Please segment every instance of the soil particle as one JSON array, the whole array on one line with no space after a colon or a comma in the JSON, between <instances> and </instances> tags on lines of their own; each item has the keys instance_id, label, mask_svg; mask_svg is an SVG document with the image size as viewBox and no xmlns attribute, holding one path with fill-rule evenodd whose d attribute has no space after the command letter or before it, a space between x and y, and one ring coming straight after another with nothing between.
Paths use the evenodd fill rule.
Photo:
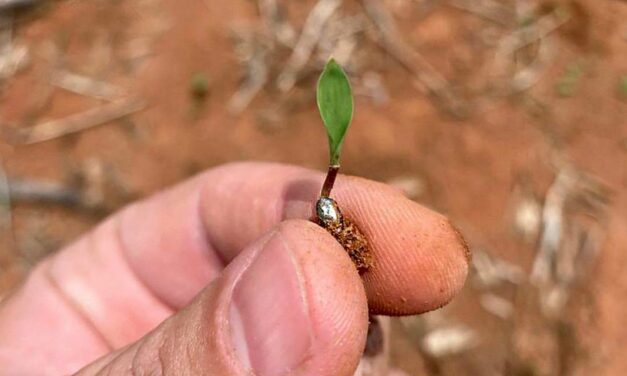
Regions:
<instances>
[{"instance_id":1,"label":"soil particle","mask_svg":"<svg viewBox=\"0 0 627 376\"><path fill-rule=\"evenodd\" d=\"M460 230L449 220L447 220L449 225L453 230L454 231L459 243L462 245L464 252L464 256L469 266L472 261L472 253L468 244L465 238L462 234Z\"/></svg>"}]
</instances>

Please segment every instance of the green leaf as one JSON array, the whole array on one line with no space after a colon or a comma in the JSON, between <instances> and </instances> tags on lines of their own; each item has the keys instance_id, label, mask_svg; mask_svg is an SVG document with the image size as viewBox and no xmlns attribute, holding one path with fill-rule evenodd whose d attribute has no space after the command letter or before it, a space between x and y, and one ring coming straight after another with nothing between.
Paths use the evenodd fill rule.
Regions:
<instances>
[{"instance_id":1,"label":"green leaf","mask_svg":"<svg viewBox=\"0 0 627 376\"><path fill-rule=\"evenodd\" d=\"M353 114L353 99L351 87L347 76L340 66L334 59L330 59L326 65L322 73L318 82L317 93L317 100L318 108L327 131L329 141L330 157L330 165L339 165L340 154L345 135L351 122Z\"/></svg>"}]
</instances>

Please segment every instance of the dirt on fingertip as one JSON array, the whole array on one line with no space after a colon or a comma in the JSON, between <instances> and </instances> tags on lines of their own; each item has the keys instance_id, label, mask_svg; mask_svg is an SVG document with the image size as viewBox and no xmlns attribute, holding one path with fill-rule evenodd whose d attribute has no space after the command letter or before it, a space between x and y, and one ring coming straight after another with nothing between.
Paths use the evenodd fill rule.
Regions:
<instances>
[{"instance_id":1,"label":"dirt on fingertip","mask_svg":"<svg viewBox=\"0 0 627 376\"><path fill-rule=\"evenodd\" d=\"M456 236L459 244L463 247L464 257L468 265L470 265L472 261L472 252L464 236L458 227L449 220L447 219L448 224L449 224Z\"/></svg>"}]
</instances>

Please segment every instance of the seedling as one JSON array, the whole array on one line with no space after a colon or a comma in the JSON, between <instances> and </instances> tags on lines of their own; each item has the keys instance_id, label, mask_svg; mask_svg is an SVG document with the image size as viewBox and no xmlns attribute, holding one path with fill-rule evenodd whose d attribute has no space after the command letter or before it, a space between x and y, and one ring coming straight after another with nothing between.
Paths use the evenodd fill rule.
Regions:
<instances>
[{"instance_id":1,"label":"seedling","mask_svg":"<svg viewBox=\"0 0 627 376\"><path fill-rule=\"evenodd\" d=\"M317 102L319 111L327 133L329 145L329 163L327 175L322 186L321 193L316 205L317 222L335 237L348 253L358 270L363 273L374 265L365 236L351 220L343 215L336 201L330 197L340 166L340 156L346 133L352 120L354 106L352 92L348 78L340 65L331 58L326 65L319 79L317 89Z\"/></svg>"},{"instance_id":2,"label":"seedling","mask_svg":"<svg viewBox=\"0 0 627 376\"><path fill-rule=\"evenodd\" d=\"M627 100L627 75L623 75L619 80L618 87L618 92L619 98L623 100Z\"/></svg>"},{"instance_id":3,"label":"seedling","mask_svg":"<svg viewBox=\"0 0 627 376\"><path fill-rule=\"evenodd\" d=\"M201 72L197 72L192 78L190 82L190 93L193 98L198 101L201 101L205 99L209 93L210 87L209 80L207 76Z\"/></svg>"},{"instance_id":4,"label":"seedling","mask_svg":"<svg viewBox=\"0 0 627 376\"><path fill-rule=\"evenodd\" d=\"M197 120L203 113L205 109L209 95L210 95L211 85L209 77L204 72L196 72L191 78L189 84L189 92L191 103L189 114L192 119Z\"/></svg>"},{"instance_id":5,"label":"seedling","mask_svg":"<svg viewBox=\"0 0 627 376\"><path fill-rule=\"evenodd\" d=\"M571 63L566 69L560 78L555 87L557 94L561 97L572 97L575 93L578 88L580 80L584 74L583 69L580 64L576 63Z\"/></svg>"}]
</instances>

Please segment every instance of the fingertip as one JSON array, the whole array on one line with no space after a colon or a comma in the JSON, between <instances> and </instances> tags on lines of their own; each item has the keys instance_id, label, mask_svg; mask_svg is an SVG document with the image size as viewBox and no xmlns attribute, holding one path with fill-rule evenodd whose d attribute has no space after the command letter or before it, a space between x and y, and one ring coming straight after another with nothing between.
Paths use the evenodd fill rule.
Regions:
<instances>
[{"instance_id":1,"label":"fingertip","mask_svg":"<svg viewBox=\"0 0 627 376\"><path fill-rule=\"evenodd\" d=\"M375 263L374 267L363 275L371 312L377 314L397 315L418 314L438 308L449 302L463 287L468 272L469 254L467 246L460 233L447 218L408 199L401 194L385 185L359 178L342 178L337 191L338 201L344 211L360 228L368 239Z\"/></svg>"}]
</instances>

